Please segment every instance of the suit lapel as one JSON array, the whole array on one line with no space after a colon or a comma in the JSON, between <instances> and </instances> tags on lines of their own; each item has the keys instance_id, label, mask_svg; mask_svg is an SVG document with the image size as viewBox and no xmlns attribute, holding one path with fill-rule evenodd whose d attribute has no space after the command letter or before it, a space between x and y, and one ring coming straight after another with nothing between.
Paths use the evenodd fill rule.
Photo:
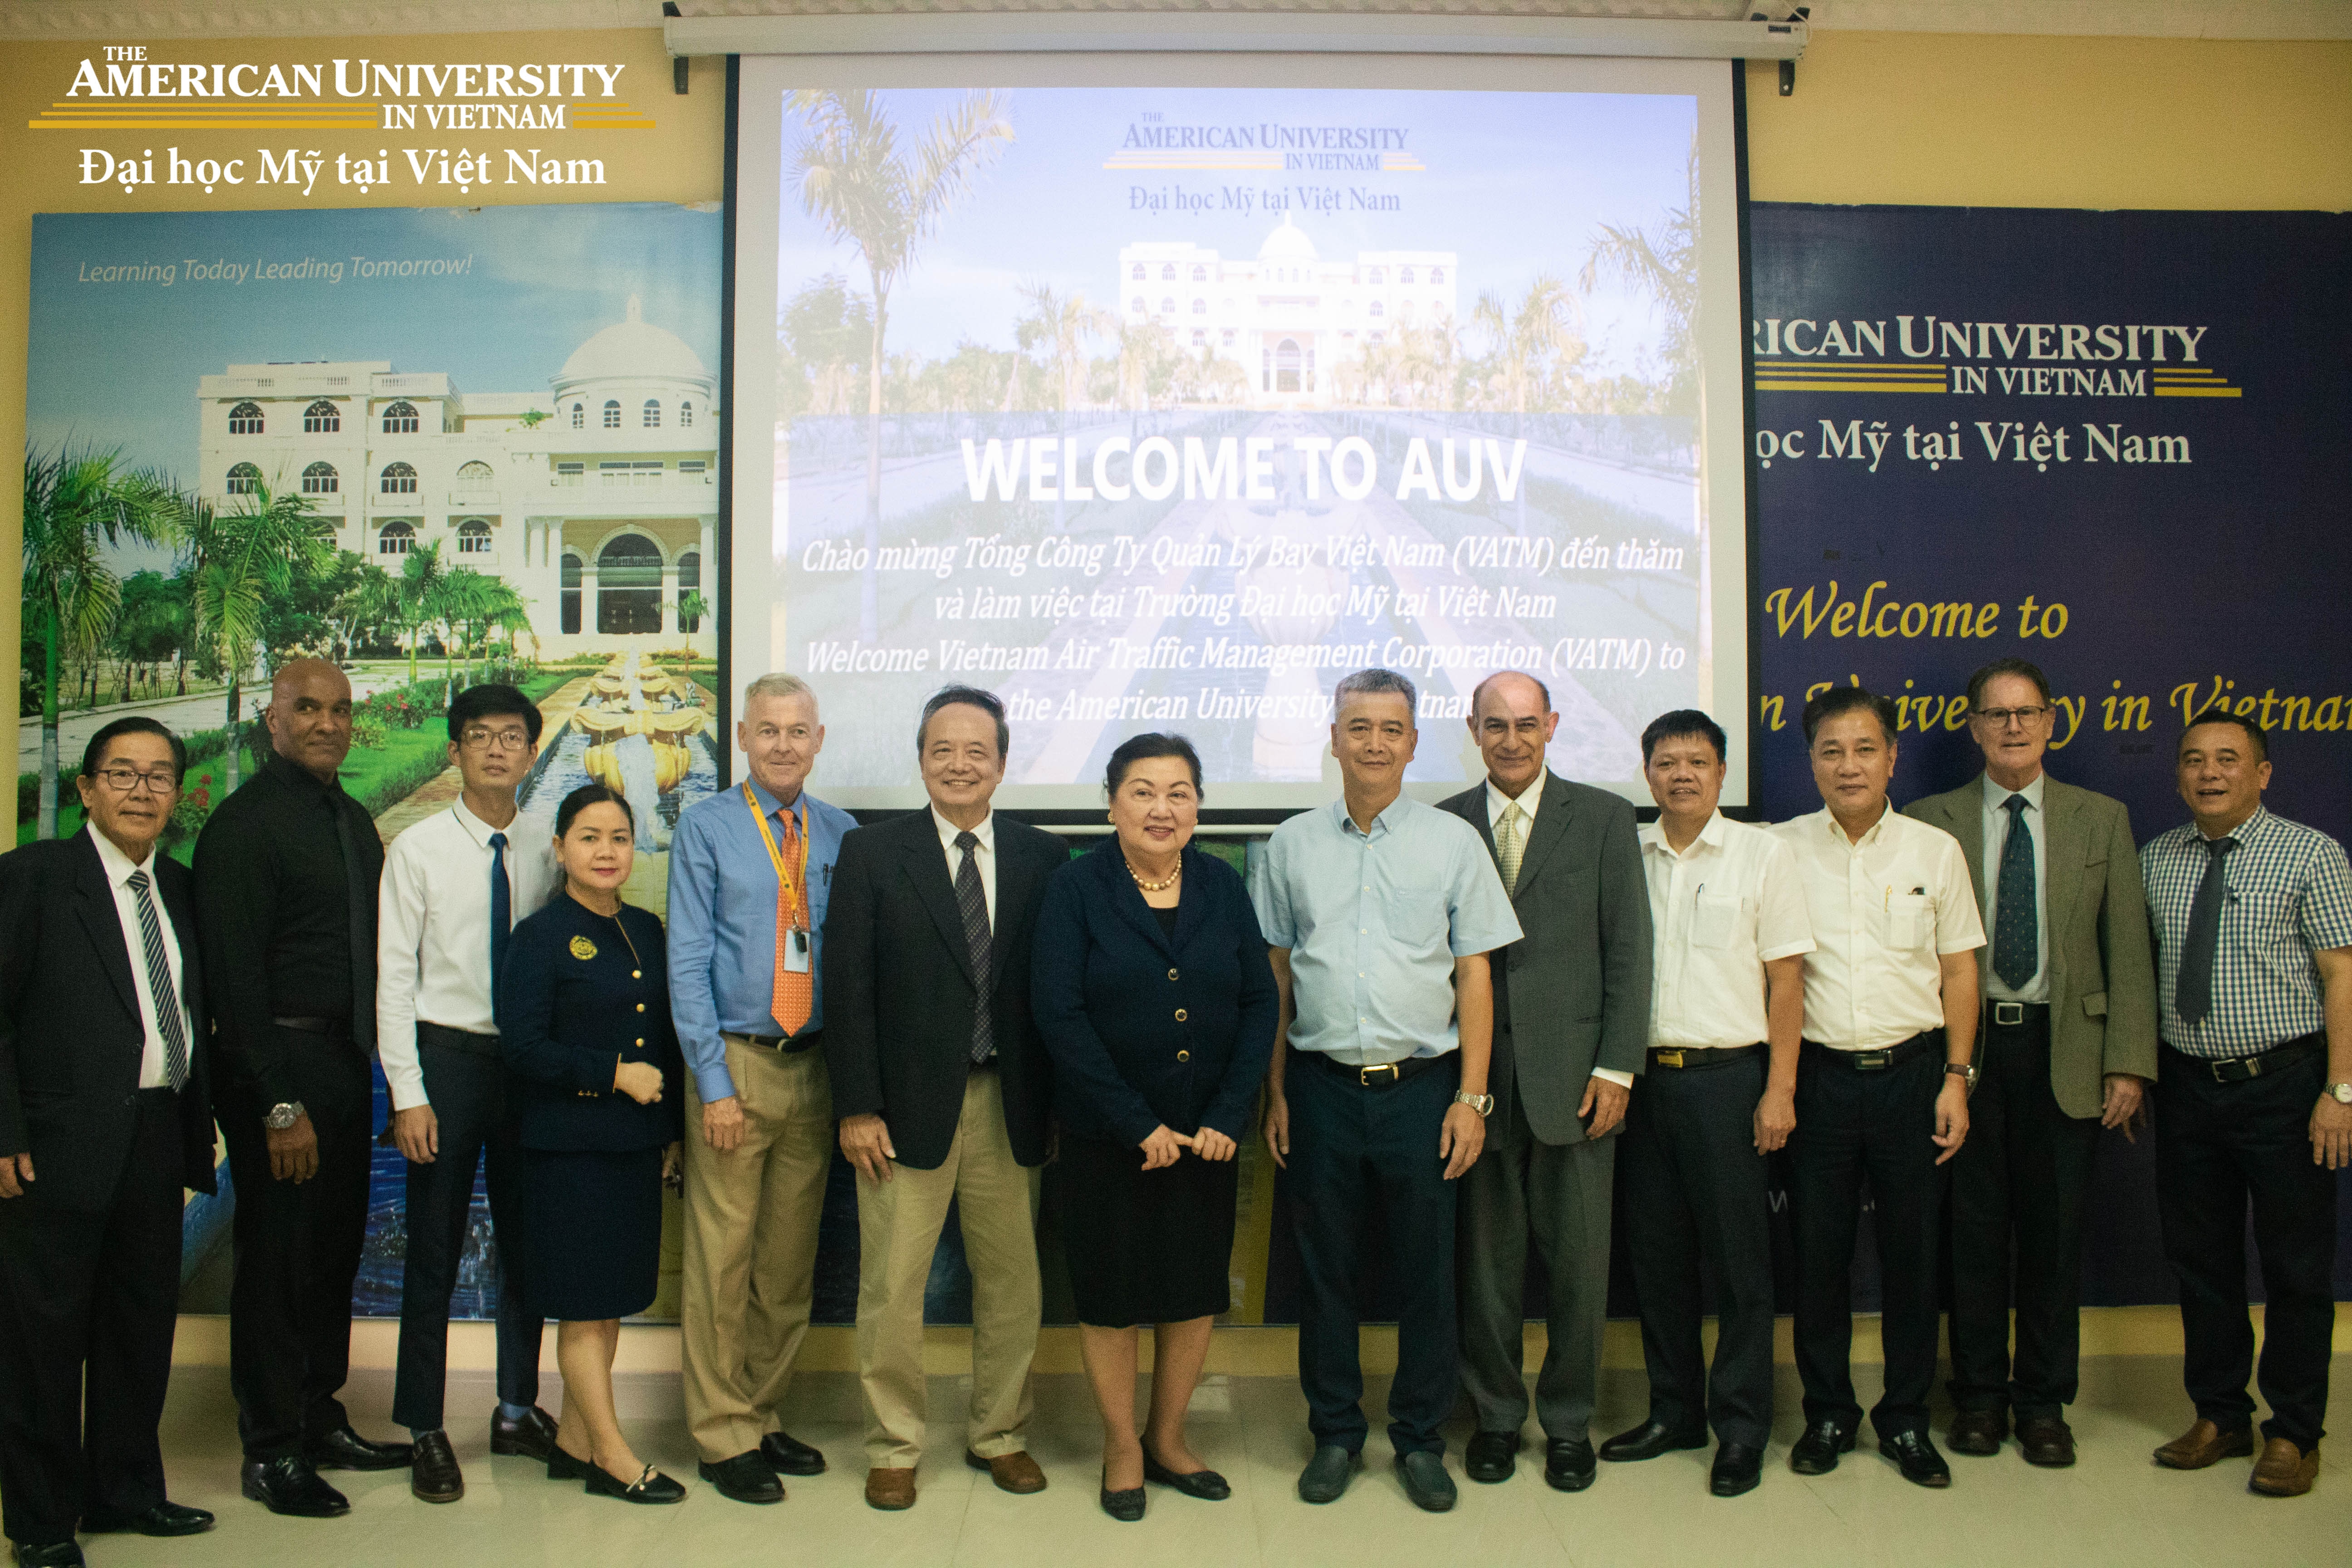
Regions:
<instances>
[{"instance_id":1,"label":"suit lapel","mask_svg":"<svg viewBox=\"0 0 2352 1568\"><path fill-rule=\"evenodd\" d=\"M2059 924L2073 906L2084 868L2085 853L2078 802L2069 788L2045 777L2043 801L2047 840L2044 845L2045 917L2051 929L2043 933L2053 975L2062 946L2057 939Z\"/></svg>"},{"instance_id":2,"label":"suit lapel","mask_svg":"<svg viewBox=\"0 0 2352 1568\"><path fill-rule=\"evenodd\" d=\"M1947 797L1946 826L1960 846L1974 885L1980 889L1979 907L1984 903L1985 879L1983 819L1986 778L1980 773L1973 784Z\"/></svg>"},{"instance_id":3,"label":"suit lapel","mask_svg":"<svg viewBox=\"0 0 2352 1568\"><path fill-rule=\"evenodd\" d=\"M991 931L990 989L992 994L1002 984L1005 965L1002 963L1010 912L1028 905L1033 882L1046 873L1041 858L1032 858L1020 845L1020 836L1005 834L1000 822L994 846L997 861L997 897Z\"/></svg>"},{"instance_id":4,"label":"suit lapel","mask_svg":"<svg viewBox=\"0 0 2352 1568\"><path fill-rule=\"evenodd\" d=\"M100 965L130 1016L138 1019L140 1013L128 944L112 889L106 877L102 860L86 828L78 847L79 863L75 882L79 915L92 943Z\"/></svg>"},{"instance_id":5,"label":"suit lapel","mask_svg":"<svg viewBox=\"0 0 2352 1568\"><path fill-rule=\"evenodd\" d=\"M904 844L905 871L933 920L945 946L970 984L974 976L967 936L929 810L924 808Z\"/></svg>"},{"instance_id":6,"label":"suit lapel","mask_svg":"<svg viewBox=\"0 0 2352 1568\"><path fill-rule=\"evenodd\" d=\"M1513 892L1514 901L1525 893L1555 847L1565 837L1576 811L1572 797L1565 784L1547 770L1540 786L1539 809L1528 834L1528 840L1522 851L1518 878Z\"/></svg>"},{"instance_id":7,"label":"suit lapel","mask_svg":"<svg viewBox=\"0 0 2352 1568\"><path fill-rule=\"evenodd\" d=\"M1172 957L1175 950L1128 868L1115 839L1088 853L1097 858L1092 868L1104 884L1103 893L1121 920L1153 946ZM1199 896L1189 874L1179 884L1178 939L1182 938L1184 926L1198 914ZM1188 850L1183 868L1190 874L1194 868Z\"/></svg>"}]
</instances>

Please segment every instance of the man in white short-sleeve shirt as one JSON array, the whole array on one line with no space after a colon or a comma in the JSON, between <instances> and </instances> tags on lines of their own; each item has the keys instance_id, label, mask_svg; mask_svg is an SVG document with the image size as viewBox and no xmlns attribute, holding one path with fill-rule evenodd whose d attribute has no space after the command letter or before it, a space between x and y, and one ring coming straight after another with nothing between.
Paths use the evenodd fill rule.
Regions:
<instances>
[{"instance_id":1,"label":"man in white short-sleeve shirt","mask_svg":"<svg viewBox=\"0 0 2352 1568\"><path fill-rule=\"evenodd\" d=\"M1965 1139L1979 1001L1976 950L1985 942L1965 855L1952 836L1895 812L1886 797L1896 755L1894 704L1858 687L1830 687L1808 701L1802 721L1823 811L1779 825L1773 831L1796 855L1816 947L1805 959L1804 1019L1789 1167L1797 1272L1795 1341L1808 1426L1790 1458L1798 1474L1825 1474L1856 1441L1862 1414L1851 1379L1851 1274L1864 1177L1868 1176L1881 1268L1885 1394L1871 1414L1882 1449L1915 1484L1948 1487L1950 1469L1929 1438L1927 1396L1936 1369L1938 1319L1937 1249L1948 1163Z\"/></svg>"}]
</instances>

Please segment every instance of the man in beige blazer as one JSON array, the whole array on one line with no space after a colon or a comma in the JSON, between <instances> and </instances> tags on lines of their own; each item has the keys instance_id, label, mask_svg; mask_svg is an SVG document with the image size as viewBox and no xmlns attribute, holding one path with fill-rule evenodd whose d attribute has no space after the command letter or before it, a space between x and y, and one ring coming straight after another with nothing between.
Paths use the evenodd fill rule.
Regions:
<instances>
[{"instance_id":1,"label":"man in beige blazer","mask_svg":"<svg viewBox=\"0 0 2352 1568\"><path fill-rule=\"evenodd\" d=\"M2075 1447L2062 1411L2076 1396L2080 1271L2084 1216L2101 1127L2130 1130L2156 1067L2156 988L2141 874L2127 813L2121 802L2048 778L2042 765L2055 711L2043 672L2025 659L2000 658L1974 672L1969 686L1971 732L1986 757L1985 772L1963 787L1912 803L1906 814L1951 834L1961 845L1982 910L1989 942L1979 951L1984 1013L1969 1137L1955 1161L1951 1192L1953 1452L1983 1456L1999 1452L2012 1412L2024 1458L2039 1466L2072 1465ZM2013 1364L2009 1351L2012 1237L2016 1348Z\"/></svg>"}]
</instances>

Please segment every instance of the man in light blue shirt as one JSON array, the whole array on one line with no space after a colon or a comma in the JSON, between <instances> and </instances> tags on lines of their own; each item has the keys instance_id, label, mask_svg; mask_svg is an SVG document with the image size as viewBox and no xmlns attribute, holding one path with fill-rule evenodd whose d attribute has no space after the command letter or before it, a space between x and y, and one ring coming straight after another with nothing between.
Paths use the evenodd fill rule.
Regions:
<instances>
[{"instance_id":1,"label":"man in light blue shirt","mask_svg":"<svg viewBox=\"0 0 2352 1568\"><path fill-rule=\"evenodd\" d=\"M832 873L852 816L803 791L824 739L814 693L797 677L772 673L749 684L737 735L751 773L742 784L698 802L681 815L671 846L668 888L668 961L673 1017L688 1071L685 1183L682 1306L684 1392L703 1478L733 1500L765 1504L782 1500L778 1474L814 1475L825 1468L823 1454L782 1432L779 1411L810 1316L819 1219L834 1145L832 1100L824 1055L819 952Z\"/></svg>"},{"instance_id":2,"label":"man in light blue shirt","mask_svg":"<svg viewBox=\"0 0 2352 1568\"><path fill-rule=\"evenodd\" d=\"M1455 1500L1439 1429L1456 1396L1454 1182L1475 1163L1484 1143L1494 1001L1486 954L1522 936L1491 857L1466 822L1402 795L1403 776L1415 751L1417 695L1409 679L1372 668L1344 677L1336 689L1332 747L1344 780L1343 800L1289 819L1270 837L1253 896L1271 952L1283 1005L1270 1074L1266 1141L1275 1161L1290 1171L1293 1224L1301 1261L1300 1373L1318 1449L1297 1485L1302 1500L1327 1503L1343 1493L1367 1433L1358 1343L1358 1236L1368 1202L1379 1211L1398 1301L1398 1364L1388 1404L1398 1473L1415 1505L1441 1512Z\"/></svg>"}]
</instances>

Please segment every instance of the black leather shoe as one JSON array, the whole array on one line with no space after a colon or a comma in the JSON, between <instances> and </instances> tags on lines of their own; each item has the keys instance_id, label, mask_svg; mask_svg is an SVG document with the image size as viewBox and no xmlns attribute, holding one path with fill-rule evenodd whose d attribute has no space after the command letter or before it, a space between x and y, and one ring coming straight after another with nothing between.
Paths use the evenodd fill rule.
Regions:
<instances>
[{"instance_id":1,"label":"black leather shoe","mask_svg":"<svg viewBox=\"0 0 2352 1568\"><path fill-rule=\"evenodd\" d=\"M1828 1474L1838 1467L1839 1456L1855 1449L1857 1435L1855 1429L1835 1419L1825 1418L1810 1423L1790 1454L1790 1468L1796 1473L1809 1476Z\"/></svg>"},{"instance_id":2,"label":"black leather shoe","mask_svg":"<svg viewBox=\"0 0 2352 1568\"><path fill-rule=\"evenodd\" d=\"M1306 1502L1319 1504L1334 1501L1346 1491L1357 1461L1358 1455L1338 1445L1324 1445L1318 1448L1299 1478L1297 1488L1298 1496Z\"/></svg>"},{"instance_id":3,"label":"black leather shoe","mask_svg":"<svg viewBox=\"0 0 2352 1568\"><path fill-rule=\"evenodd\" d=\"M1146 1510L1146 1491L1142 1486L1115 1491L1107 1486L1107 1470L1104 1482L1099 1490L1099 1505L1104 1512L1123 1522L1135 1522L1142 1520Z\"/></svg>"},{"instance_id":4,"label":"black leather shoe","mask_svg":"<svg viewBox=\"0 0 2352 1568\"><path fill-rule=\"evenodd\" d=\"M418 1500L432 1503L454 1502L463 1497L466 1484L446 1433L436 1430L425 1434L415 1441L412 1467L412 1492Z\"/></svg>"},{"instance_id":5,"label":"black leather shoe","mask_svg":"<svg viewBox=\"0 0 2352 1568\"><path fill-rule=\"evenodd\" d=\"M759 1456L775 1473L798 1477L809 1477L824 1473L828 1464L820 1450L779 1431L763 1436L758 1449Z\"/></svg>"},{"instance_id":6,"label":"black leather shoe","mask_svg":"<svg viewBox=\"0 0 2352 1568\"><path fill-rule=\"evenodd\" d=\"M634 1481L625 1480L592 1463L588 1468L584 1489L588 1494L614 1497L631 1503L656 1505L680 1503L687 1498L687 1488L647 1464L639 1475Z\"/></svg>"},{"instance_id":7,"label":"black leather shoe","mask_svg":"<svg viewBox=\"0 0 2352 1568\"><path fill-rule=\"evenodd\" d=\"M2047 1468L2071 1467L2075 1461L2074 1438L2066 1422L2059 1416L2037 1416L2021 1419L2017 1425L2017 1433L2023 1457L2029 1464Z\"/></svg>"},{"instance_id":8,"label":"black leather shoe","mask_svg":"<svg viewBox=\"0 0 2352 1568\"><path fill-rule=\"evenodd\" d=\"M1395 1456L1395 1468L1409 1499L1416 1507L1430 1512L1446 1512L1454 1506L1457 1495L1455 1486L1444 1468L1441 1452L1412 1450Z\"/></svg>"},{"instance_id":9,"label":"black leather shoe","mask_svg":"<svg viewBox=\"0 0 2352 1568\"><path fill-rule=\"evenodd\" d=\"M205 1510L165 1501L132 1514L96 1509L85 1514L80 1525L84 1533L134 1532L149 1537L170 1538L194 1535L212 1529L215 1516Z\"/></svg>"},{"instance_id":10,"label":"black leather shoe","mask_svg":"<svg viewBox=\"0 0 2352 1568\"><path fill-rule=\"evenodd\" d=\"M1895 1461L1905 1479L1923 1487L1940 1489L1950 1486L1951 1477L1948 1466L1924 1431L1908 1431L1880 1438L1881 1453Z\"/></svg>"},{"instance_id":11,"label":"black leather shoe","mask_svg":"<svg viewBox=\"0 0 2352 1568\"><path fill-rule=\"evenodd\" d=\"M547 1479L557 1481L585 1480L592 1467L588 1459L574 1457L562 1448L560 1445L551 1449L546 1461Z\"/></svg>"},{"instance_id":12,"label":"black leather shoe","mask_svg":"<svg viewBox=\"0 0 2352 1568\"><path fill-rule=\"evenodd\" d=\"M1704 1427L1679 1429L1653 1417L1638 1426L1615 1436L1600 1446L1598 1458L1610 1462L1636 1462L1650 1459L1670 1452L1705 1448L1709 1439Z\"/></svg>"},{"instance_id":13,"label":"black leather shoe","mask_svg":"<svg viewBox=\"0 0 2352 1568\"><path fill-rule=\"evenodd\" d=\"M85 1568L86 1560L78 1543L70 1539L65 1542L37 1546L17 1543L14 1545L15 1561L22 1568Z\"/></svg>"},{"instance_id":14,"label":"black leather shoe","mask_svg":"<svg viewBox=\"0 0 2352 1568\"><path fill-rule=\"evenodd\" d=\"M412 1445L405 1443L376 1443L362 1436L347 1424L324 1436L311 1438L305 1445L305 1456L313 1468L360 1471L378 1471L404 1468L412 1462Z\"/></svg>"},{"instance_id":15,"label":"black leather shoe","mask_svg":"<svg viewBox=\"0 0 2352 1568\"><path fill-rule=\"evenodd\" d=\"M1545 1479L1553 1489L1567 1491L1580 1491L1591 1485L1596 1474L1596 1458L1593 1447L1588 1439L1553 1439L1547 1444Z\"/></svg>"},{"instance_id":16,"label":"black leather shoe","mask_svg":"<svg viewBox=\"0 0 2352 1568\"><path fill-rule=\"evenodd\" d=\"M782 1502L786 1492L760 1450L750 1450L717 1463L703 1462L698 1465L699 1476L730 1500L748 1504L772 1504Z\"/></svg>"},{"instance_id":17,"label":"black leather shoe","mask_svg":"<svg viewBox=\"0 0 2352 1568\"><path fill-rule=\"evenodd\" d=\"M1751 1446L1726 1441L1719 1445L1711 1466L1709 1486L1712 1494L1718 1497L1737 1497L1753 1489L1760 1483L1761 1449Z\"/></svg>"},{"instance_id":18,"label":"black leather shoe","mask_svg":"<svg viewBox=\"0 0 2352 1568\"><path fill-rule=\"evenodd\" d=\"M1991 1456L1999 1453L2007 1434L2008 1424L2005 1413L1998 1410L1963 1411L1956 1415L1948 1434L1948 1446L1956 1453L1979 1457Z\"/></svg>"},{"instance_id":19,"label":"black leather shoe","mask_svg":"<svg viewBox=\"0 0 2352 1568\"><path fill-rule=\"evenodd\" d=\"M1231 1495L1230 1484L1220 1473L1208 1468L1184 1473L1175 1472L1153 1458L1147 1446L1143 1455L1143 1471L1146 1483L1169 1487L1187 1496L1202 1500L1227 1500Z\"/></svg>"},{"instance_id":20,"label":"black leather shoe","mask_svg":"<svg viewBox=\"0 0 2352 1568\"><path fill-rule=\"evenodd\" d=\"M1469 1439L1465 1455L1465 1472L1472 1480L1486 1484L1496 1484L1508 1479L1514 1472L1516 1453L1520 1446L1520 1434L1517 1431L1478 1431Z\"/></svg>"},{"instance_id":21,"label":"black leather shoe","mask_svg":"<svg viewBox=\"0 0 2352 1568\"><path fill-rule=\"evenodd\" d=\"M546 1462L557 1452L557 1422L547 1411L534 1405L520 1419L510 1420L494 1407L491 1424L491 1451L494 1456L528 1458Z\"/></svg>"},{"instance_id":22,"label":"black leather shoe","mask_svg":"<svg viewBox=\"0 0 2352 1568\"><path fill-rule=\"evenodd\" d=\"M247 1460L242 1470L242 1492L246 1498L263 1502L272 1512L291 1517L336 1518L350 1511L349 1500L338 1490L322 1479L309 1461L297 1456L265 1461Z\"/></svg>"}]
</instances>

